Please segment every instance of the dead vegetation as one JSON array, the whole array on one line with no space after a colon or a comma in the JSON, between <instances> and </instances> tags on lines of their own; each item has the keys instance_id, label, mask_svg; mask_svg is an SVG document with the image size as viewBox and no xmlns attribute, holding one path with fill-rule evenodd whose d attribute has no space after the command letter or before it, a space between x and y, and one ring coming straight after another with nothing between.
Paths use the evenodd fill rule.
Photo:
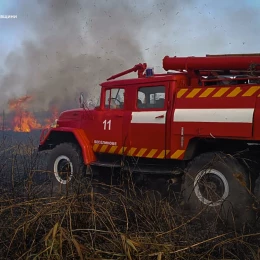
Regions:
<instances>
[{"instance_id":1,"label":"dead vegetation","mask_svg":"<svg viewBox=\"0 0 260 260\"><path fill-rule=\"evenodd\" d=\"M205 222L202 214L195 217L188 214L180 203L176 203L172 193L166 198L155 192L135 189L130 185L111 187L106 184L99 184L99 189L85 181L79 182L78 192L69 196L52 196L50 184L41 170L45 165L46 159L45 155L39 156L35 149L38 141L30 138L23 142L16 142L3 139L1 146L1 162L0 173L1 177L0 204L0 259L159 259L260 259L260 230L246 228L240 231L228 228L223 224L215 222L214 224ZM125 190L125 186L131 187Z\"/></svg>"}]
</instances>

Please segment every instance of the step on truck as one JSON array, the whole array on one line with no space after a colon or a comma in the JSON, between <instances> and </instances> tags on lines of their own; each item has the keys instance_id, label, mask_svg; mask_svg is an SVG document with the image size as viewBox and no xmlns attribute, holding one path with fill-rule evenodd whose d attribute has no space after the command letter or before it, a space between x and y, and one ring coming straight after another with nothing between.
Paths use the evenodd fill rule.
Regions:
<instances>
[{"instance_id":1,"label":"step on truck","mask_svg":"<svg viewBox=\"0 0 260 260\"><path fill-rule=\"evenodd\" d=\"M80 107L62 112L52 126L42 132L38 151L50 150L48 168L55 183L63 187L70 185L80 174L88 172L91 167L102 169L116 168L129 171L143 179L151 175L155 187L160 179L164 179L166 184L179 182L186 206L196 213L203 207L226 216L228 220L234 220L239 223L255 221L257 215L256 204L260 196L260 179L259 175L260 145L260 54L225 54L221 55L207 55L203 57L163 57L163 66L165 73L157 74L144 63L137 64L132 68L110 77L104 82L100 84L101 88L99 103L92 110L84 105L84 96L80 96ZM131 78L121 77L131 72L137 72L137 77Z\"/></svg>"}]
</instances>

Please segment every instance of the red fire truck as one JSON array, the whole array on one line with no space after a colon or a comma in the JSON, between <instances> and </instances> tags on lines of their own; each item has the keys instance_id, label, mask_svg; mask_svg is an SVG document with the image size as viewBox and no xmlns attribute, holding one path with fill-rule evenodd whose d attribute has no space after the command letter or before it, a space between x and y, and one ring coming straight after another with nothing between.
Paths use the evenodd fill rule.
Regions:
<instances>
[{"instance_id":1,"label":"red fire truck","mask_svg":"<svg viewBox=\"0 0 260 260\"><path fill-rule=\"evenodd\" d=\"M253 204L260 196L259 172L260 128L260 54L227 54L223 55L207 55L203 57L163 57L163 67L166 73L157 74L145 64L137 64L132 68L111 77L101 84L100 103L93 110L85 107L81 98L81 108L62 112L51 128L43 131L40 141L39 150L51 150L48 164L49 170L58 185L67 186L78 176L92 167L105 168L111 167L130 171L140 177L151 176L164 177L166 183L179 180L184 199L189 207L196 212L203 206L211 210L220 210L227 218L239 221L251 221L256 215ZM118 78L132 72L137 72L138 77L129 79ZM228 211L233 208L233 215Z\"/></svg>"}]
</instances>

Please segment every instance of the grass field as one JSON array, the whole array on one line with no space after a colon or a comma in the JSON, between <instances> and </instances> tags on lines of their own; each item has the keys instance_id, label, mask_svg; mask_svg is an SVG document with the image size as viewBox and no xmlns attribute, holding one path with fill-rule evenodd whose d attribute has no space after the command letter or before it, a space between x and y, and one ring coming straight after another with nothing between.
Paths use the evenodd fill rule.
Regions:
<instances>
[{"instance_id":1,"label":"grass field","mask_svg":"<svg viewBox=\"0 0 260 260\"><path fill-rule=\"evenodd\" d=\"M99 189L94 188L98 185L92 185L85 179L78 182L79 191L69 196L53 196L51 190L51 184L46 180L44 172L48 153L37 154L38 132L34 135L3 135L0 144L0 174L1 178L0 201L0 259L7 259L254 259L260 259L260 228L236 230L216 221L212 223L206 222L203 214L196 217L190 216L181 203L177 202L173 194L163 198L158 192L133 189L130 181L128 185L110 187L109 185L99 184ZM126 191L125 186L129 186Z\"/></svg>"}]
</instances>

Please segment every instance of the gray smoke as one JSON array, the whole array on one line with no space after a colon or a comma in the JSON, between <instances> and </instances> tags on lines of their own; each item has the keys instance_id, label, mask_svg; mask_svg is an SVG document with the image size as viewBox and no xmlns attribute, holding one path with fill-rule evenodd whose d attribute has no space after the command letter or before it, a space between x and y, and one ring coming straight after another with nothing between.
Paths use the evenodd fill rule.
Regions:
<instances>
[{"instance_id":1,"label":"gray smoke","mask_svg":"<svg viewBox=\"0 0 260 260\"><path fill-rule=\"evenodd\" d=\"M83 2L58 0L54 1L35 1L31 6L19 6L18 15L25 27L33 32L35 38L24 42L22 48L9 54L5 63L8 72L1 78L1 90L9 95L19 96L21 93L33 96L31 107L34 111L41 110L48 110L53 104L57 105L61 110L75 106L79 94L82 90L88 98L99 93L98 84L114 73L128 68L143 60L140 46L137 40L138 36L138 28L142 22L131 5L126 2L118 5L118 1L103 1L102 5L94 1Z\"/></svg>"},{"instance_id":2,"label":"gray smoke","mask_svg":"<svg viewBox=\"0 0 260 260\"><path fill-rule=\"evenodd\" d=\"M48 111L52 105L56 105L60 110L76 107L79 93L84 92L86 98L99 97L99 84L111 75L131 67L140 62L147 62L158 70L161 66L161 60L166 55L203 55L207 53L236 52L249 52L249 46L253 53L260 39L257 29L257 17L253 9L241 5L242 2L233 0L228 3L222 3L221 9L216 1L209 0L206 4L199 0L175 1L169 0L165 1L101 0L97 1L49 0L27 1L19 2L10 13L19 15L17 21L8 24L8 20L0 21L6 27L11 26L28 34L28 38L19 49L9 53L4 63L4 70L0 72L0 85L1 91L0 102L0 109L6 108L6 101L12 97L18 97L22 95L33 95L29 108L32 112L43 111Z\"/></svg>"}]
</instances>

